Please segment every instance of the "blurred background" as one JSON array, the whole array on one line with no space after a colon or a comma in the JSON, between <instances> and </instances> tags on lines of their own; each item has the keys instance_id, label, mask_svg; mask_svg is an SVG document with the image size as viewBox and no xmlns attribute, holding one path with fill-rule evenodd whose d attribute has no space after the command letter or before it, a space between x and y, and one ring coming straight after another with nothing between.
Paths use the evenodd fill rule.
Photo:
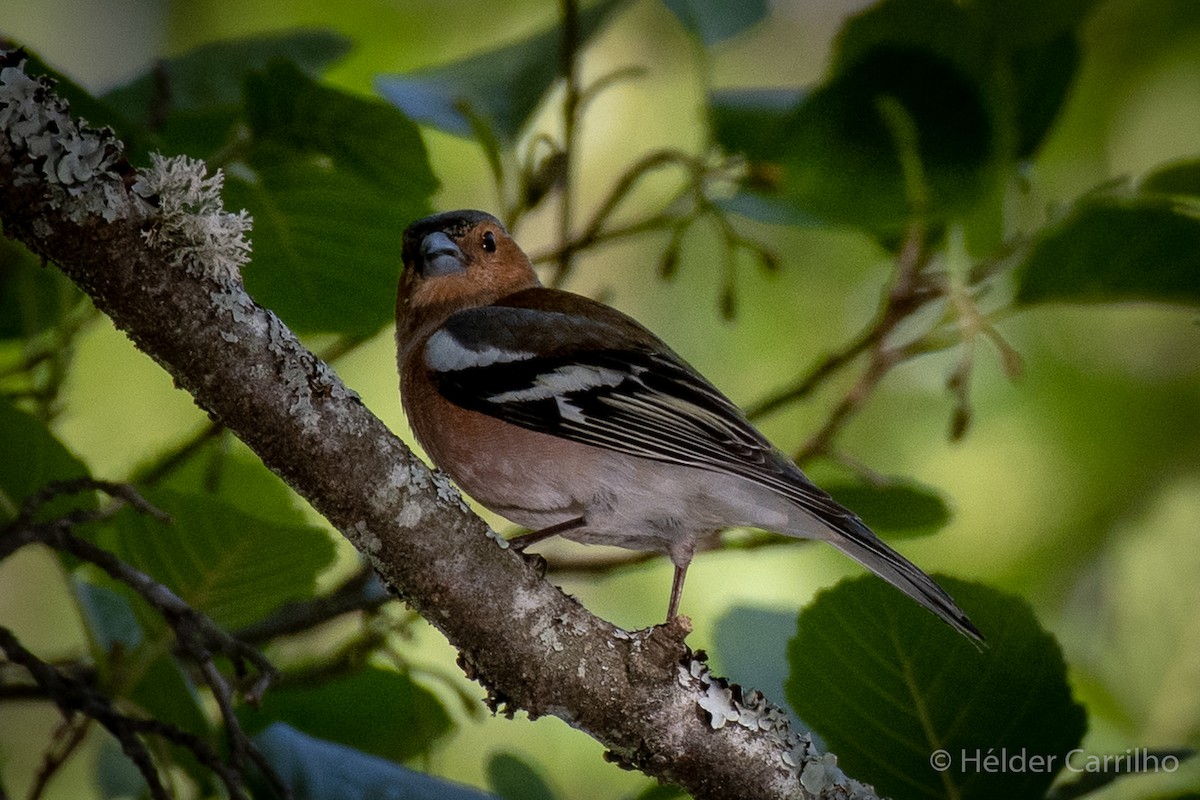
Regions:
<instances>
[{"instance_id":1,"label":"blurred background","mask_svg":"<svg viewBox=\"0 0 1200 800\"><path fill-rule=\"evenodd\" d=\"M1089 752L1195 745L1200 741L1200 374L1200 321L1195 308L1121 304L1039 307L1006 317L999 329L1025 360L1021 378L1008 381L996 354L983 345L972 378L973 423L963 441L948 441L954 403L944 386L957 358L952 351L920 358L895 370L839 440L839 450L880 474L910 477L948 497L952 519L939 534L898 544L922 568L996 585L1025 597L1063 646L1076 695L1090 710ZM717 233L697 225L682 244L679 267L671 281L657 275L663 236L636 238L584 254L566 288L606 299L647 324L740 404L753 404L850 338L872 319L893 260L875 241L849 228L776 226L746 220L743 227L782 256L778 273L763 272L747 257L737 270L734 319L722 315ZM278 2L273 0L0 0L0 31L94 91L119 86L156 60L219 39L301 26L337 30L353 40L354 51L329 73L328 81L351 92L372 96L375 76L439 64L525 36L557 21L558 5L547 0ZM821 80L843 20L868 2L774 2L766 21L704 53L658 0L637 0L621 11L585 54L585 75L637 64L645 74L600 95L581 125L578 196L581 217L601 200L615 171L659 146L699 149L706 137L703 96L710 87L801 87ZM1107 0L1098 4L1084 30L1082 67L1045 145L1026 169L1010 214L1037 218L1110 181L1137 178L1164 162L1200 155L1200 5L1192 0ZM126 477L143 457L204 426L205 416L102 317L82 332L54 430L101 477ZM792 616L820 589L861 570L828 547L797 546L705 554L691 566L682 609L696 624L689 643L714 650L715 670L731 674L781 660L787 629L746 630L731 648L716 643L718 623L763 609ZM637 792L647 780L603 762L601 746L555 719L496 718L458 710L456 731L415 763L416 768L482 786L487 753L514 752L540 767L561 797L619 797ZM54 560L44 552L24 551L0 565L0 617L47 659L83 635ZM566 576L561 585L595 613L629 629L660 621L672 571L663 559L596 577ZM473 142L424 128L431 166L442 184L434 207L495 209L497 200L484 157ZM338 372L397 433L411 441L398 401L392 332L386 330L339 364ZM22 797L57 715L44 706L0 703L0 763L14 797ZM762 429L784 450L794 450L821 424L848 383L834 381L815 397L761 420ZM453 651L434 630L420 627L403 647L432 673L457 674ZM1195 765L1176 773L1113 786L1104 797L1144 797L1200 786ZM75 759L46 796L81 799L96 791L87 758ZM554 246L554 214L536 209L515 231L528 252ZM675 177L654 175L632 197L626 213L653 207L677 187ZM845 469L821 462L811 470L818 481ZM553 565L556 553L579 554L565 543L544 551ZM456 676L469 695L479 689Z\"/></svg>"}]
</instances>

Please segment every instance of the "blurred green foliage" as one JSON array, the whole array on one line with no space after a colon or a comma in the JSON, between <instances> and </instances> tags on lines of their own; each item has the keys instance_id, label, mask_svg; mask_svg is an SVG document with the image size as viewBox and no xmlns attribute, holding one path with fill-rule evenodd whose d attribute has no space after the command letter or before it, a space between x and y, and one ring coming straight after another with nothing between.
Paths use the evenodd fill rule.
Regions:
<instances>
[{"instance_id":1,"label":"blurred green foliage","mask_svg":"<svg viewBox=\"0 0 1200 800\"><path fill-rule=\"evenodd\" d=\"M248 288L335 363L370 406L400 430L389 324L403 225L437 207L515 208L517 238L551 265L564 192L571 192L579 231L638 157L661 150L687 154L636 178L601 230L641 230L588 243L553 278L630 310L747 406L792 384L819 358L866 329L915 226L938 299L888 335L917 344L811 470L885 536L922 535L902 545L916 563L973 578L946 583L993 642L980 654L874 578L843 582L805 603L849 568L818 548L744 549L701 557L691 571L685 609L698 623L693 637L735 681L787 683L787 700L848 771L896 797L1037 797L1068 772L939 774L927 766L933 750L1022 748L1048 754L1195 747L1200 739L1200 606L1194 579L1200 520L1200 221L1200 7L1185 0L1068 0L1056 3L926 0L815 4L604 0L581 10L576 57L582 82L578 148L561 161L561 24L556 3L413 2L286 5L270 0L152 4L131 11L164 32L155 66L133 44L121 80L100 79L71 42L94 33L72 4L2 2L0 16L36 55L28 71L62 70L60 90L92 123L113 125L139 167L152 149L203 158L226 173L226 205L255 217ZM9 242L0 249L0 517L6 525L47 481L84 475L136 482L175 522L171 526L126 510L83 532L232 629L272 618L284 605L337 591L357 568L355 556L258 461L196 411L58 275ZM389 606L265 643L286 677L244 721L302 798L377 796L388 785L421 797L482 795L444 779L484 787L501 797L669 796L602 762L596 745L552 720L483 720L444 643L410 614ZM94 665L99 686L131 707L220 742L219 715L170 651L169 634L140 599L78 561L26 549L0 562L0 621L47 657ZM57 721L49 707L0 697L0 781L13 797L28 791ZM630 628L658 618L666 566L563 580L593 610ZM121 797L144 790L118 749L95 732L83 744L88 768L52 779L45 797ZM852 367L758 421L782 447L795 451L855 384ZM1200 770L1186 759L1179 769L1103 783L1093 797L1181 797L1200 789ZM204 797L217 790L196 760L164 751ZM787 646L755 648L755 625L798 631ZM962 442L944 436L955 407L971 411ZM85 495L40 509L42 518L99 502ZM122 17L102 4L91 11L117 25Z\"/></svg>"}]
</instances>

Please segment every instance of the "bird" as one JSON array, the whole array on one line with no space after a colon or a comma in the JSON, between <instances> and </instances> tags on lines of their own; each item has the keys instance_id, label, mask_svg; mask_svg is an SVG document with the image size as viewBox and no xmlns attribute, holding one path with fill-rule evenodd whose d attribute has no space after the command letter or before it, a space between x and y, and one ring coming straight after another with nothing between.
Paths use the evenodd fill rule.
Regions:
<instances>
[{"instance_id":1,"label":"bird","mask_svg":"<svg viewBox=\"0 0 1200 800\"><path fill-rule=\"evenodd\" d=\"M861 519L811 482L798 466L765 438L732 401L641 323L608 305L574 293L542 286L526 254L495 216L475 209L439 213L411 223L402 236L402 269L397 292L397 355L402 405L415 437L433 463L483 506L531 532L508 540L517 552L551 536L666 554L675 567L666 621L677 617L686 573L699 543L728 528L747 527L824 541L854 559L978 644L985 638L947 592L920 569L881 540Z\"/></svg>"}]
</instances>

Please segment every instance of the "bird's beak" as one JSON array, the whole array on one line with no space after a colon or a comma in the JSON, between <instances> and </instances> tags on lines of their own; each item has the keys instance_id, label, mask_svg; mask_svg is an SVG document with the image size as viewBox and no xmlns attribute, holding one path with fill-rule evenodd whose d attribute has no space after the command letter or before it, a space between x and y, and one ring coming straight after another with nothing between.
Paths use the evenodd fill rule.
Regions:
<instances>
[{"instance_id":1,"label":"bird's beak","mask_svg":"<svg viewBox=\"0 0 1200 800\"><path fill-rule=\"evenodd\" d=\"M466 266L462 250L443 232L438 231L428 235L422 240L420 250L420 272L423 277L430 278L465 272Z\"/></svg>"}]
</instances>

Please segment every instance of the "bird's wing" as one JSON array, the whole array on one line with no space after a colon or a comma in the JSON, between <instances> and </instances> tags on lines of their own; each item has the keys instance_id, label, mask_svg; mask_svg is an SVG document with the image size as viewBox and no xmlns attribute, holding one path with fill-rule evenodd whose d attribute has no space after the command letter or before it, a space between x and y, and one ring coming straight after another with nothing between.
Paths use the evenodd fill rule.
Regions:
<instances>
[{"instance_id":1,"label":"bird's wing","mask_svg":"<svg viewBox=\"0 0 1200 800\"><path fill-rule=\"evenodd\" d=\"M536 431L630 455L736 475L776 490L838 530L856 517L815 486L748 422L738 407L638 323L608 307L578 296L546 289L530 289L490 306L456 312L429 338L424 350L425 364L438 391L451 403Z\"/></svg>"}]
</instances>

